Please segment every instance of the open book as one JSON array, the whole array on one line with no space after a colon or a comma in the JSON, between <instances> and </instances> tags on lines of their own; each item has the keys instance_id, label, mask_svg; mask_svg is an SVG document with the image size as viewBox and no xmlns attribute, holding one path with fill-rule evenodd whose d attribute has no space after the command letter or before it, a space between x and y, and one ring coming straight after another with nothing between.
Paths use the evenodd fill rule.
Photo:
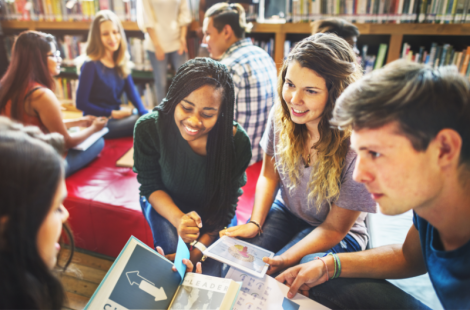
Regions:
<instances>
[{"instance_id":1,"label":"open book","mask_svg":"<svg viewBox=\"0 0 470 310\"><path fill-rule=\"evenodd\" d=\"M292 299L288 299L287 295L289 288L268 275L266 275L261 279L251 276L244 272L231 267L226 276L226 278L242 282L241 291L236 300L233 310L244 310L248 309L257 310L328 310L328 308L306 297L299 293Z\"/></svg>"},{"instance_id":2,"label":"open book","mask_svg":"<svg viewBox=\"0 0 470 310\"><path fill-rule=\"evenodd\" d=\"M241 284L229 279L218 278L194 273L185 274L185 270L181 270L182 260L180 249L187 251L182 257L189 258L189 251L184 243L180 240L174 264L134 237L131 237L84 309L106 309L110 310L145 309L198 310L202 309L221 310L231 310L241 288ZM174 265L178 268L178 273L171 270Z\"/></svg>"}]
</instances>

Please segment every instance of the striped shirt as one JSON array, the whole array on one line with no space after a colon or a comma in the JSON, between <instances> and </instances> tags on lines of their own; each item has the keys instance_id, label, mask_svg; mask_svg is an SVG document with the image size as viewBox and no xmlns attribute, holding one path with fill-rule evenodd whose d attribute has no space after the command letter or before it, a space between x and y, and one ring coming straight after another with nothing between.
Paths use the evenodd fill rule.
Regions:
<instances>
[{"instance_id":1,"label":"striped shirt","mask_svg":"<svg viewBox=\"0 0 470 310\"><path fill-rule=\"evenodd\" d=\"M235 103L234 120L238 122L246 131L250 139L252 147L252 157L250 165L261 160L263 155L262 149L259 144L267 123L269 112L274 103L276 94L277 72L274 62L270 56L262 49L253 45L250 38L246 38L240 40L235 43L226 51L222 57L221 62L227 66L233 77L235 94Z\"/></svg>"}]
</instances>

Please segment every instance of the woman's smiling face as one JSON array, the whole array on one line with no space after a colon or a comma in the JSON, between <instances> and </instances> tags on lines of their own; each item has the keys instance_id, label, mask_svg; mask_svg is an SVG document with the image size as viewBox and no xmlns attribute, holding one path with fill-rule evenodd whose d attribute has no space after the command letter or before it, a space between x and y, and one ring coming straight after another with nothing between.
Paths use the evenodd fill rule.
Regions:
<instances>
[{"instance_id":1,"label":"woman's smiling face","mask_svg":"<svg viewBox=\"0 0 470 310\"><path fill-rule=\"evenodd\" d=\"M220 114L220 109L223 97L223 88L216 88L211 85L204 85L190 94L179 103L177 105L175 109L174 116L175 122L183 138L188 141L194 141L207 136L210 131L215 125Z\"/></svg>"},{"instance_id":2,"label":"woman's smiling face","mask_svg":"<svg viewBox=\"0 0 470 310\"><path fill-rule=\"evenodd\" d=\"M313 70L301 66L299 62L293 60L289 65L286 73L285 80L282 91L282 95L289 109L292 121L295 123L300 124L318 123L320 120L328 100L328 91L325 80Z\"/></svg>"}]
</instances>

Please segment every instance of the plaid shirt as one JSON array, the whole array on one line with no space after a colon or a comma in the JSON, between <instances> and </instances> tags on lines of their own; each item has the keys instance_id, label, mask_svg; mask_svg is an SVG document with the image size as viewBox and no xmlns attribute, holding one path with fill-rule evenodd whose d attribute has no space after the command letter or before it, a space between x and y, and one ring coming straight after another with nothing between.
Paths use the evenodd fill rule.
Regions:
<instances>
[{"instance_id":1,"label":"plaid shirt","mask_svg":"<svg viewBox=\"0 0 470 310\"><path fill-rule=\"evenodd\" d=\"M222 57L221 62L227 66L233 77L235 96L235 105L234 118L246 131L250 139L252 146L252 157L250 165L261 160L263 155L262 150L259 144L267 123L269 112L274 103L276 94L277 72L276 67L271 57L262 49L253 45L250 38L246 38L236 42L226 51Z\"/></svg>"}]
</instances>

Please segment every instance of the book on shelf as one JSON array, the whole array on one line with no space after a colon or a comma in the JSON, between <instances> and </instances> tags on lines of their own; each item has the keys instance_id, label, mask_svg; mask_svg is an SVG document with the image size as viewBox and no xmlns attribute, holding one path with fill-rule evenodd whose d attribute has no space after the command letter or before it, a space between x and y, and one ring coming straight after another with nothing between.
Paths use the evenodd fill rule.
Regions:
<instances>
[{"instance_id":1,"label":"book on shelf","mask_svg":"<svg viewBox=\"0 0 470 310\"><path fill-rule=\"evenodd\" d=\"M84 0L80 1L74 0L34 0L30 1L22 0L0 0L0 4L3 4L4 8L0 15L0 19L12 20L53 21L87 21L92 20L97 12L101 10L113 10L122 21L136 21L135 2L138 0Z\"/></svg>"},{"instance_id":2,"label":"book on shelf","mask_svg":"<svg viewBox=\"0 0 470 310\"><path fill-rule=\"evenodd\" d=\"M213 309L228 310L232 309L241 287L241 283L230 279L220 278L194 273L185 273L186 269L182 262L183 258L189 259L189 250L180 237L174 264L137 239L132 236L129 240L92 296L85 309L186 309ZM173 266L177 267L177 273L172 270Z\"/></svg>"},{"instance_id":3,"label":"book on shelf","mask_svg":"<svg viewBox=\"0 0 470 310\"><path fill-rule=\"evenodd\" d=\"M265 51L272 57L274 56L274 39L272 38L267 41L262 40L258 40L252 37L251 38L252 44L259 47Z\"/></svg>"},{"instance_id":4,"label":"book on shelf","mask_svg":"<svg viewBox=\"0 0 470 310\"><path fill-rule=\"evenodd\" d=\"M285 10L286 22L306 22L333 17L337 17L345 19L351 22L362 23L466 23L470 22L470 0L286 0Z\"/></svg>"},{"instance_id":5,"label":"book on shelf","mask_svg":"<svg viewBox=\"0 0 470 310\"><path fill-rule=\"evenodd\" d=\"M468 77L468 71L470 56L470 46L460 51L449 44L445 44L441 46L436 43L432 43L429 52L422 46L420 47L418 52L414 53L411 48L410 44L404 42L401 58L420 63L428 64L434 68L450 65L456 66L460 73Z\"/></svg>"}]
</instances>

